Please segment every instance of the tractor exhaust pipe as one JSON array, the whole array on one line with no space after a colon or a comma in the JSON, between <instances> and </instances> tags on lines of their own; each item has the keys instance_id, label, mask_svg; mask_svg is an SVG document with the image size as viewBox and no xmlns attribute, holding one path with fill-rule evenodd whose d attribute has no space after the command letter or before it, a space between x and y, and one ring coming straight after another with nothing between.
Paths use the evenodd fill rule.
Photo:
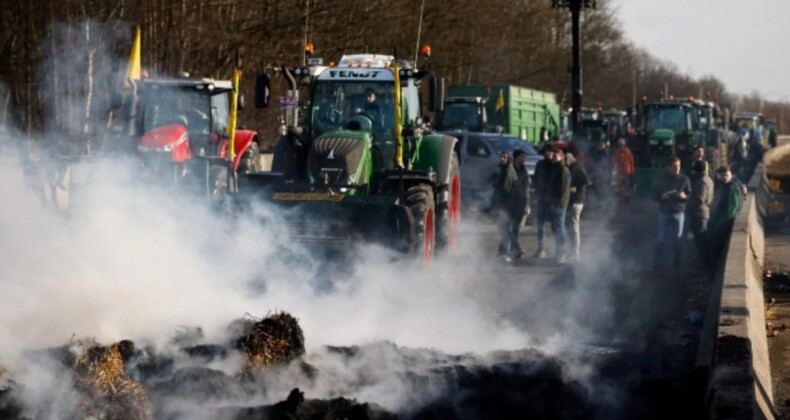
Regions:
<instances>
[{"instance_id":1,"label":"tractor exhaust pipe","mask_svg":"<svg viewBox=\"0 0 790 420\"><path fill-rule=\"evenodd\" d=\"M288 68L284 65L282 67L282 72L285 76L287 80L289 90L296 90L297 88L297 84L295 79L293 75Z\"/></svg>"},{"instance_id":2,"label":"tractor exhaust pipe","mask_svg":"<svg viewBox=\"0 0 790 420\"><path fill-rule=\"evenodd\" d=\"M292 127L298 126L299 118L299 111L298 107L299 93L296 80L290 70L284 65L281 67L283 75L284 74L288 84L288 89L286 93L286 97L289 98L289 103L286 107L285 112L285 121L287 126Z\"/></svg>"}]
</instances>

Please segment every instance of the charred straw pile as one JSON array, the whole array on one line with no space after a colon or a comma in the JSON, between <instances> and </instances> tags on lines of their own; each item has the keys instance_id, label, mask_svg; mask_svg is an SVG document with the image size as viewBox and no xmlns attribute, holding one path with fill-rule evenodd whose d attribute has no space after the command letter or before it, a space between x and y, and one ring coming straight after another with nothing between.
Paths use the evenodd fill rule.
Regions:
<instances>
[{"instance_id":1,"label":"charred straw pile","mask_svg":"<svg viewBox=\"0 0 790 420\"><path fill-rule=\"evenodd\" d=\"M104 347L94 343L88 346L86 350L79 356L75 360L71 371L75 387L81 396L78 404L81 411L88 417L120 419L153 419L153 411L149 397L145 388L125 374L125 365L135 353L134 343L128 340L124 340L108 347Z\"/></svg>"},{"instance_id":2,"label":"charred straw pile","mask_svg":"<svg viewBox=\"0 0 790 420\"><path fill-rule=\"evenodd\" d=\"M241 321L244 335L236 340L235 347L247 355L247 367L266 367L274 364L287 363L304 355L305 350L303 333L297 319L285 312L280 312L269 316L257 322Z\"/></svg>"}]
</instances>

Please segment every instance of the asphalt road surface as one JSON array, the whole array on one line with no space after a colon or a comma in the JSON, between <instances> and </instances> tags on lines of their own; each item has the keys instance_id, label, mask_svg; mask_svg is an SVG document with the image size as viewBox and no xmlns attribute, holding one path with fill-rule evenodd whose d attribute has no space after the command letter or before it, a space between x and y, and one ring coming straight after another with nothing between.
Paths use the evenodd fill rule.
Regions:
<instances>
[{"instance_id":1,"label":"asphalt road surface","mask_svg":"<svg viewBox=\"0 0 790 420\"><path fill-rule=\"evenodd\" d=\"M500 316L523 327L540 345L550 346L552 342L561 343L557 352L570 359L578 358L593 369L593 390L609 389L623 398L612 416L622 418L704 417L703 395L705 378L700 378L694 368L703 316L710 291L707 275L694 269L697 262L692 240L685 240L683 268L679 273L670 268L669 248L665 250L666 265L657 271L649 270L654 240L657 206L649 200L635 200L629 205L603 212L598 217L584 216L582 226L582 260L571 264L559 265L548 260L529 259L508 264L496 257L498 236L495 224L465 220L464 240L483 243L482 257L475 259L467 255L459 258L458 264L470 264L480 281L493 282L505 287L491 287L491 294L477 297ZM536 248L536 228L528 225L522 235L522 245L529 256ZM552 250L553 240L547 224L547 247Z\"/></svg>"}]
</instances>

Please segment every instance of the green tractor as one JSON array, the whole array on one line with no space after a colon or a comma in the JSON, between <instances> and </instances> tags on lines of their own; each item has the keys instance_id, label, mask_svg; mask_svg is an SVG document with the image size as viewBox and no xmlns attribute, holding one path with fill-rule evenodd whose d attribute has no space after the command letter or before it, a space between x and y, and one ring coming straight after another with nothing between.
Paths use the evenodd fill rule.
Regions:
<instances>
[{"instance_id":1,"label":"green tractor","mask_svg":"<svg viewBox=\"0 0 790 420\"><path fill-rule=\"evenodd\" d=\"M427 80L430 111L441 111L443 104L443 80L432 75L427 65L418 70L411 62L397 60L394 56L375 54L344 55L337 66L317 66L280 69L288 82L288 91L280 100L280 107L285 113L273 158L273 172L245 175L239 181L239 192L260 196L285 208L294 240L344 249L356 243L378 242L429 261L436 252L445 251L457 245L460 216L460 171L456 137L430 133L423 123L419 89ZM256 86L256 107L268 105L269 81L267 75L258 75ZM306 87L307 101L303 105L298 102L299 86Z\"/></svg>"},{"instance_id":2,"label":"green tractor","mask_svg":"<svg viewBox=\"0 0 790 420\"><path fill-rule=\"evenodd\" d=\"M656 176L665 168L671 156L677 156L684 163L696 147L705 145L705 139L703 133L699 128L699 111L686 100L664 100L642 104L639 109L641 125L639 129L639 134L631 141L631 148L634 154L636 167L636 196L648 196Z\"/></svg>"}]
</instances>

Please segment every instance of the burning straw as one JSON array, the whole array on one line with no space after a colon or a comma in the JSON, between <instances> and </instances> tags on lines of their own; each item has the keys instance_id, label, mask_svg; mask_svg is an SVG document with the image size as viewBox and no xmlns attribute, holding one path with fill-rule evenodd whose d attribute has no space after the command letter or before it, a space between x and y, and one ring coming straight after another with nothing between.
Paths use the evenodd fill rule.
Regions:
<instances>
[{"instance_id":1,"label":"burning straw","mask_svg":"<svg viewBox=\"0 0 790 420\"><path fill-rule=\"evenodd\" d=\"M247 367L266 367L274 364L287 363L305 354L304 339L303 333L297 319L285 312L279 312L251 324L246 319L242 321L244 335L236 341L235 347L247 354ZM235 328L232 323L231 328Z\"/></svg>"},{"instance_id":2,"label":"burning straw","mask_svg":"<svg viewBox=\"0 0 790 420\"><path fill-rule=\"evenodd\" d=\"M79 405L86 416L94 416L98 418L129 419L140 419L145 420L153 418L152 409L148 394L143 386L126 376L124 372L125 363L134 355L134 343L128 340L124 340L109 347L100 346L96 343L89 343L87 348L82 355L75 359L72 374L76 389L83 395Z\"/></svg>"}]
</instances>

